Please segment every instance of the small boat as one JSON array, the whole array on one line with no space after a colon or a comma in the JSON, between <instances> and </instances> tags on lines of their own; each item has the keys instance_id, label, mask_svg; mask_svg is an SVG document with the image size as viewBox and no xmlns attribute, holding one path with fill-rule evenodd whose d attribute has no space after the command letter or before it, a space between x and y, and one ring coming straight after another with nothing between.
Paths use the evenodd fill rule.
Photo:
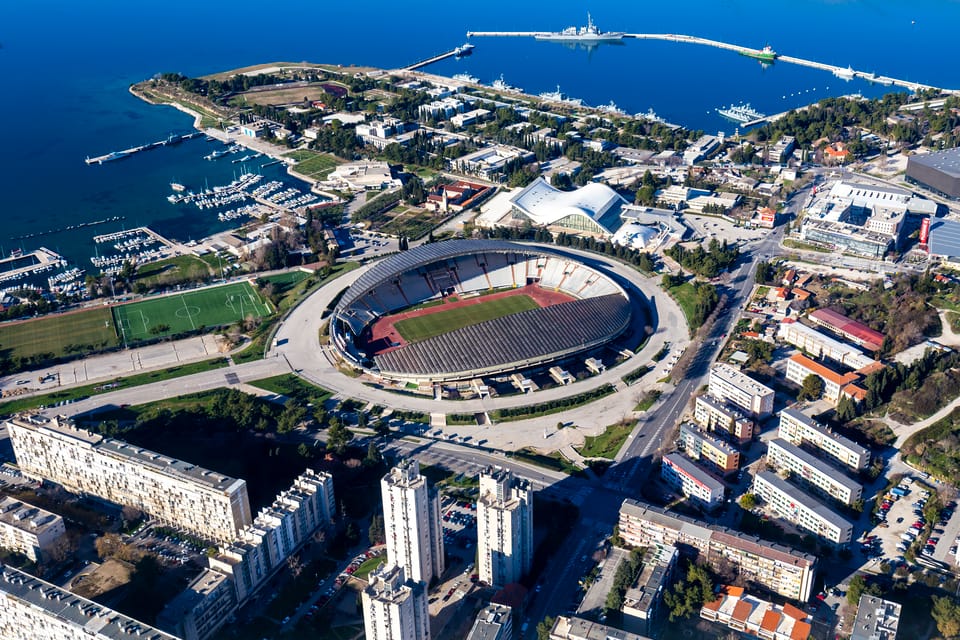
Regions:
<instances>
[{"instance_id":1,"label":"small boat","mask_svg":"<svg viewBox=\"0 0 960 640\"><path fill-rule=\"evenodd\" d=\"M183 192L186 190L186 186L180 183L172 182L170 184L171 189L176 192Z\"/></svg>"}]
</instances>

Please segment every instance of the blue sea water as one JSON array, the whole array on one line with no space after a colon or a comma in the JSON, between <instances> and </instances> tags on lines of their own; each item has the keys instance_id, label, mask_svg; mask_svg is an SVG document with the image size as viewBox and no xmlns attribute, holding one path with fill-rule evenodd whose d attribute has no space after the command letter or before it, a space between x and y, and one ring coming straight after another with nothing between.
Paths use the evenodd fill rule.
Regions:
<instances>
[{"instance_id":1,"label":"blue sea water","mask_svg":"<svg viewBox=\"0 0 960 640\"><path fill-rule=\"evenodd\" d=\"M381 0L354 3L295 0L281 3L208 0L100 0L83 4L62 0L34 0L0 5L0 123L5 150L0 161L0 253L46 245L89 269L93 235L144 223L182 241L204 235L220 227L213 217L171 206L164 198L172 180L195 186L228 182L239 165L202 160L211 147L202 138L101 166L85 166L83 158L164 138L169 132L189 130L191 119L171 108L150 106L127 93L128 85L163 70L196 75L268 61L307 61L399 67L463 43L467 30L556 30L585 23L587 9L602 30L690 34L759 48L768 43L781 53L945 87L960 87L954 49L960 6L956 0L792 0L678 0L671 2L592 0L495 4L420 2L398 4ZM846 82L826 72L780 63L767 67L732 52L702 46L652 41L633 41L587 50L521 38L476 38L474 55L462 60L447 60L425 69L445 76L467 71L487 83L500 76L531 93L560 89L593 105L614 102L631 113L652 109L669 120L691 128L732 133L734 125L718 116L714 108L745 100L766 113L778 112L831 96L861 92L869 97L892 90L858 80ZM113 216L124 216L124 222L15 242L10 238Z\"/></svg>"}]
</instances>

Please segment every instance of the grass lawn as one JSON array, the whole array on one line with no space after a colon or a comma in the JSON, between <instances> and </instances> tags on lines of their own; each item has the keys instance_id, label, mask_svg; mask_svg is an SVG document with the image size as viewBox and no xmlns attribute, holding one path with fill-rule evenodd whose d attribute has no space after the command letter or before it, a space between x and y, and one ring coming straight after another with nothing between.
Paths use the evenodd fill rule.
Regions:
<instances>
[{"instance_id":1,"label":"grass lawn","mask_svg":"<svg viewBox=\"0 0 960 640\"><path fill-rule=\"evenodd\" d=\"M584 445L580 448L579 453L585 457L600 457L613 459L633 429L633 422L625 424L619 423L608 426L603 433L597 436L586 436Z\"/></svg>"},{"instance_id":2,"label":"grass lawn","mask_svg":"<svg viewBox=\"0 0 960 640\"><path fill-rule=\"evenodd\" d=\"M334 394L329 391L315 386L292 374L281 375L249 382L250 385L295 399L302 404L311 404L319 406Z\"/></svg>"},{"instance_id":3,"label":"grass lawn","mask_svg":"<svg viewBox=\"0 0 960 640\"><path fill-rule=\"evenodd\" d=\"M423 209L413 208L406 208L401 211L399 207L390 212L395 215L388 223L376 227L379 232L392 235L405 235L414 240L425 235L437 225L438 221L443 218L443 214L435 214Z\"/></svg>"},{"instance_id":4,"label":"grass lawn","mask_svg":"<svg viewBox=\"0 0 960 640\"><path fill-rule=\"evenodd\" d=\"M138 269L136 280L149 287L159 286L170 282L199 281L211 275L211 270L207 263L201 259L191 255L182 255L147 264Z\"/></svg>"},{"instance_id":5,"label":"grass lawn","mask_svg":"<svg viewBox=\"0 0 960 640\"><path fill-rule=\"evenodd\" d=\"M696 303L696 292L692 283L688 281L678 286L673 287L669 289L669 293L677 301L690 325L690 319L694 316Z\"/></svg>"},{"instance_id":6,"label":"grass lawn","mask_svg":"<svg viewBox=\"0 0 960 640\"><path fill-rule=\"evenodd\" d=\"M282 292L310 277L309 272L298 270L275 274L261 278L261 280L271 283L280 288Z\"/></svg>"},{"instance_id":7,"label":"grass lawn","mask_svg":"<svg viewBox=\"0 0 960 640\"><path fill-rule=\"evenodd\" d=\"M297 160L297 164L293 167L296 172L307 176L316 180L322 180L326 178L328 174L332 172L340 161L334 156L324 153L306 150L298 150L285 155Z\"/></svg>"},{"instance_id":8,"label":"grass lawn","mask_svg":"<svg viewBox=\"0 0 960 640\"><path fill-rule=\"evenodd\" d=\"M251 316L263 318L271 316L272 310L248 282L240 282L155 298L120 306L113 309L116 322L128 342L171 335L229 324Z\"/></svg>"},{"instance_id":9,"label":"grass lawn","mask_svg":"<svg viewBox=\"0 0 960 640\"><path fill-rule=\"evenodd\" d=\"M75 400L124 388L128 388L225 367L228 363L226 359L218 358L150 372L137 374L127 377L99 383L74 387L47 394L12 400L0 404L0 413L11 414L43 406L52 406L59 402Z\"/></svg>"},{"instance_id":10,"label":"grass lawn","mask_svg":"<svg viewBox=\"0 0 960 640\"><path fill-rule=\"evenodd\" d=\"M103 307L80 312L50 316L27 321L0 325L0 349L12 358L51 354L55 357L93 351L116 346L120 343L110 309Z\"/></svg>"},{"instance_id":11,"label":"grass lawn","mask_svg":"<svg viewBox=\"0 0 960 640\"><path fill-rule=\"evenodd\" d=\"M528 310L536 309L539 305L527 295L516 295L483 302L398 321L394 327L407 342L416 342L461 328Z\"/></svg>"},{"instance_id":12,"label":"grass lawn","mask_svg":"<svg viewBox=\"0 0 960 640\"><path fill-rule=\"evenodd\" d=\"M386 562L386 556L378 555L367 559L363 562L361 564L354 573L353 577L364 580L366 580L369 574L381 564Z\"/></svg>"}]
</instances>

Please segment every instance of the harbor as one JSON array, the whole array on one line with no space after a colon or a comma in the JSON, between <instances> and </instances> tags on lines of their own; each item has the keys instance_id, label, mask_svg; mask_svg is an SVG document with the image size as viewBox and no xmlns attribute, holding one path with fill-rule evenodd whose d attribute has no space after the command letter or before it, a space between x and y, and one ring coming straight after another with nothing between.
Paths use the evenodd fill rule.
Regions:
<instances>
[{"instance_id":1,"label":"harbor","mask_svg":"<svg viewBox=\"0 0 960 640\"><path fill-rule=\"evenodd\" d=\"M195 138L204 135L201 131L184 134L172 134L163 140L158 141L118 151L109 152L109 153L94 157L87 156L85 160L87 165L91 165L96 164L101 165L108 162L124 159L132 156L140 152L161 147L178 144L183 141Z\"/></svg>"},{"instance_id":2,"label":"harbor","mask_svg":"<svg viewBox=\"0 0 960 640\"><path fill-rule=\"evenodd\" d=\"M471 55L475 45L467 43L453 49L437 55L416 62L403 68L406 71L413 71L430 65L448 58L458 58Z\"/></svg>"},{"instance_id":3,"label":"harbor","mask_svg":"<svg viewBox=\"0 0 960 640\"><path fill-rule=\"evenodd\" d=\"M0 285L9 286L10 283L64 267L67 263L65 259L57 253L49 249L42 247L26 254L19 250L15 250L7 257L0 260Z\"/></svg>"},{"instance_id":4,"label":"harbor","mask_svg":"<svg viewBox=\"0 0 960 640\"><path fill-rule=\"evenodd\" d=\"M176 244L147 227L137 227L131 229L95 236L93 239L97 249L96 255L91 257L92 264L106 274L115 276L123 268L124 262L138 265L171 257L180 253Z\"/></svg>"}]
</instances>

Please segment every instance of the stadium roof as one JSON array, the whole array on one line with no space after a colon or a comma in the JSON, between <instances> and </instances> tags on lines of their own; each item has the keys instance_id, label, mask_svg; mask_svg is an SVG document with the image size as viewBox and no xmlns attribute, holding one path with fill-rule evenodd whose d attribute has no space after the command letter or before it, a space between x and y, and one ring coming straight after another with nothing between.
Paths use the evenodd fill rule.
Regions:
<instances>
[{"instance_id":1,"label":"stadium roof","mask_svg":"<svg viewBox=\"0 0 960 640\"><path fill-rule=\"evenodd\" d=\"M960 257L960 222L948 220L937 220L932 222L928 241L929 251L931 255L946 257L951 258Z\"/></svg>"},{"instance_id":2,"label":"stadium roof","mask_svg":"<svg viewBox=\"0 0 960 640\"><path fill-rule=\"evenodd\" d=\"M415 248L395 254L378 263L372 268L357 279L344 295L336 308L337 315L377 286L397 275L417 267L426 265L442 260L460 256L486 252L519 253L531 255L550 254L551 252L538 248L529 247L507 241L463 239L423 244Z\"/></svg>"},{"instance_id":3,"label":"stadium roof","mask_svg":"<svg viewBox=\"0 0 960 640\"><path fill-rule=\"evenodd\" d=\"M609 294L526 311L461 328L376 356L375 361L382 374L437 379L457 379L538 364L587 349L610 339L624 330L630 321L630 302L621 294Z\"/></svg>"},{"instance_id":4,"label":"stadium roof","mask_svg":"<svg viewBox=\"0 0 960 640\"><path fill-rule=\"evenodd\" d=\"M535 180L511 199L511 203L525 214L535 224L547 226L556 225L585 230L595 225L598 231L611 235L620 224L620 207L628 202L608 186L598 183L590 183L572 192L561 191L553 187L541 177ZM582 218L578 225L572 218Z\"/></svg>"}]
</instances>

